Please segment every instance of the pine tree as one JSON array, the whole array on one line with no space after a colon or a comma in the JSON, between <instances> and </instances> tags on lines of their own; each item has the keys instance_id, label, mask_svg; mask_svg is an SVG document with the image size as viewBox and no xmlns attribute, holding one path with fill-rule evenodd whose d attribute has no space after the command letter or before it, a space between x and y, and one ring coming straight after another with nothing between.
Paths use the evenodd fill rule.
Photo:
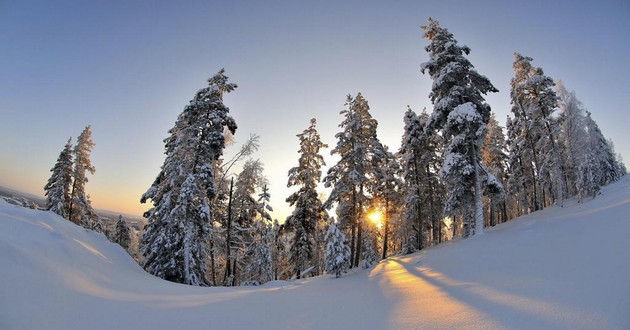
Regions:
<instances>
[{"instance_id":1,"label":"pine tree","mask_svg":"<svg viewBox=\"0 0 630 330\"><path fill-rule=\"evenodd\" d=\"M331 223L326 234L325 239L327 246L325 258L325 264L326 272L330 274L335 274L336 279L337 278L341 277L342 273L347 271L351 263L350 248L348 247L345 235L338 229L334 223Z\"/></svg>"},{"instance_id":2,"label":"pine tree","mask_svg":"<svg viewBox=\"0 0 630 330\"><path fill-rule=\"evenodd\" d=\"M534 211L547 203L546 193L551 193L551 201L562 206L566 188L566 175L561 157L561 151L556 141L559 129L557 122L552 115L557 105L557 97L552 88L555 84L551 78L545 75L542 68L531 66L532 58L515 53L514 69L515 75L511 82L511 97L513 106L512 111L519 120L521 133L528 142L527 148L531 148L537 172L534 182L539 185L536 197Z\"/></svg>"},{"instance_id":3,"label":"pine tree","mask_svg":"<svg viewBox=\"0 0 630 330\"><path fill-rule=\"evenodd\" d=\"M67 143L59 155L56 163L51 170L52 174L44 188L46 199L46 209L52 211L65 218L68 218L69 214L69 208L71 193L73 167L72 152L72 145L71 138L69 138Z\"/></svg>"},{"instance_id":4,"label":"pine tree","mask_svg":"<svg viewBox=\"0 0 630 330\"><path fill-rule=\"evenodd\" d=\"M442 222L441 215L443 204L443 188L438 175L442 162L438 154L442 151L442 140L439 134L426 134L424 128L430 116L424 110L419 117L409 107L404 117L404 132L399 153L401 158L402 175L405 181L404 194L404 202L403 225L406 231L403 248L403 253L411 253L424 248L428 237L429 228L433 228L434 241L439 242Z\"/></svg>"},{"instance_id":5,"label":"pine tree","mask_svg":"<svg viewBox=\"0 0 630 330\"><path fill-rule=\"evenodd\" d=\"M559 120L562 130L560 136L560 140L563 144L565 155L565 167L567 175L567 186L569 193L577 194L579 203L586 197L595 197L599 192L599 186L595 150L591 149L589 145L589 138L586 125L586 113L583 105L577 98L574 92L569 92L565 87L561 81L557 85L557 94L559 98L558 104L560 113Z\"/></svg>"},{"instance_id":6,"label":"pine tree","mask_svg":"<svg viewBox=\"0 0 630 330\"><path fill-rule=\"evenodd\" d=\"M298 151L301 155L298 162L298 166L291 168L289 172L288 187L299 186L299 190L289 196L286 201L295 208L291 215L286 220L286 227L294 230L293 243L291 249L294 272L299 277L309 264L316 267L315 275L319 273L319 250L318 229L320 224L325 221L325 213L322 208L322 203L319 198L316 189L321 177L321 167L326 165L320 152L322 148L329 147L322 142L316 128L316 119L312 118L310 122L310 126L297 136L300 141L300 150Z\"/></svg>"},{"instance_id":7,"label":"pine tree","mask_svg":"<svg viewBox=\"0 0 630 330\"><path fill-rule=\"evenodd\" d=\"M126 250L129 251L130 246L131 244L131 240L130 231L128 226L121 215L119 215L116 225L114 235L113 233L112 240L113 242L118 244Z\"/></svg>"},{"instance_id":8,"label":"pine tree","mask_svg":"<svg viewBox=\"0 0 630 330\"><path fill-rule=\"evenodd\" d=\"M478 74L465 56L471 52L468 46L459 46L456 39L447 29L440 27L436 20L429 19L429 24L423 27L424 37L431 42L425 49L429 54L430 60L424 63L421 68L423 73L428 72L434 81L430 97L434 105L434 110L426 125L426 131L430 134L441 132L445 141L444 164L441 173L447 188L448 197L445 207L445 214L451 216L459 214L464 215L465 235L483 233L483 209L481 191L483 168L480 151L486 132L486 128L491 112L490 106L486 104L482 94L498 91L485 76Z\"/></svg>"},{"instance_id":9,"label":"pine tree","mask_svg":"<svg viewBox=\"0 0 630 330\"><path fill-rule=\"evenodd\" d=\"M148 223L142 238L143 252L145 259L144 268L152 274L170 281L198 286L210 284L205 277L208 252L207 245L213 234L210 200L216 196L216 188L214 180L213 162L219 159L225 146L225 127L233 134L236 129L236 122L228 115L229 109L223 104L223 94L234 90L236 85L228 82L223 70L208 80L209 86L198 91L179 116L173 128L169 131L170 135L165 141L165 160L160 172L152 185L142 197L141 202L152 201L153 207L145 213Z\"/></svg>"},{"instance_id":10,"label":"pine tree","mask_svg":"<svg viewBox=\"0 0 630 330\"><path fill-rule=\"evenodd\" d=\"M377 122L369 112L369 104L359 92L354 100L349 94L345 105L349 108L340 112L345 118L339 126L344 130L336 134L338 141L336 146L330 153L340 155L340 161L330 168L323 180L325 187L333 187L329 197L323 205L327 208L331 208L333 203L338 203L338 208L342 208L340 220L340 228L350 228L351 251L352 265L358 267L361 256L362 248L363 212L371 197L367 190L369 183L374 177L374 169L372 159L376 151L375 146L379 143L376 134Z\"/></svg>"},{"instance_id":11,"label":"pine tree","mask_svg":"<svg viewBox=\"0 0 630 330\"><path fill-rule=\"evenodd\" d=\"M401 171L400 164L395 156L384 146L384 150L380 153L384 156L382 159L377 159L376 165L378 170L379 176L373 191L374 200L372 204L382 206L384 219L382 225L383 236L382 253L382 260L388 256L389 246L391 243L391 218L401 205L403 196L402 191L403 187L403 183L398 175Z\"/></svg>"},{"instance_id":12,"label":"pine tree","mask_svg":"<svg viewBox=\"0 0 630 330\"><path fill-rule=\"evenodd\" d=\"M254 221L251 231L251 235L252 239L245 251L244 256L247 262L245 264L243 285L258 285L273 280L274 276L273 270L272 247L274 239L270 225L267 224L263 217Z\"/></svg>"},{"instance_id":13,"label":"pine tree","mask_svg":"<svg viewBox=\"0 0 630 330\"><path fill-rule=\"evenodd\" d=\"M267 181L263 174L263 164L258 160L251 159L246 161L233 186L233 193L230 194L228 222L227 230L226 255L227 260L224 278L224 285L229 286L234 286L239 284L242 278L242 272L247 262L244 258L244 251L251 242L251 229L256 219L257 215L266 214L270 221L270 218L264 209L264 203L259 203L255 196L258 189L265 187Z\"/></svg>"},{"instance_id":14,"label":"pine tree","mask_svg":"<svg viewBox=\"0 0 630 330\"><path fill-rule=\"evenodd\" d=\"M508 156L506 152L507 146L502 128L492 112L487 127L487 132L482 152L482 159L486 167L489 174L486 178L496 180L500 183L501 187L505 187L507 182L507 164ZM491 194L489 190L487 205L488 213L489 225L493 226L499 223L507 221L507 211L506 194L503 188Z\"/></svg>"},{"instance_id":15,"label":"pine tree","mask_svg":"<svg viewBox=\"0 0 630 330\"><path fill-rule=\"evenodd\" d=\"M588 134L588 145L590 149L594 151L594 156L596 160L596 165L598 175L595 179L600 186L604 186L618 180L623 175L620 171L617 162L614 150L614 146L604 137L596 122L593 120L590 112L586 111L585 123Z\"/></svg>"},{"instance_id":16,"label":"pine tree","mask_svg":"<svg viewBox=\"0 0 630 330\"><path fill-rule=\"evenodd\" d=\"M93 226L95 214L85 190L85 186L88 181L87 172L94 174L96 169L91 165L90 154L94 146L92 139L92 127L88 125L79 136L76 144L73 150L74 158L73 181L71 192L71 196L68 214L68 219L77 224L98 229Z\"/></svg>"}]
</instances>

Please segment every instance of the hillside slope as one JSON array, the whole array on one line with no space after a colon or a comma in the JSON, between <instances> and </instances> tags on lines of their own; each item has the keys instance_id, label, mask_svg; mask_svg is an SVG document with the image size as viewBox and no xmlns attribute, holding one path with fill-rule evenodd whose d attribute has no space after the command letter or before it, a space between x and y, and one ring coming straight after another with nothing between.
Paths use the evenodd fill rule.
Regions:
<instances>
[{"instance_id":1,"label":"hillside slope","mask_svg":"<svg viewBox=\"0 0 630 330\"><path fill-rule=\"evenodd\" d=\"M50 212L35 211L0 202L0 329L169 329L173 328L234 329L432 329L440 328L545 329L563 328L580 329L630 329L630 178L626 177L605 189L600 197L582 204L567 201L565 208L550 208L509 222L489 230L482 236L447 243L410 256L390 258L365 271L354 271L337 280L328 276L290 282L272 282L261 287L223 288L197 288L166 282L147 274L118 246L107 241L105 237L76 226Z\"/></svg>"}]
</instances>

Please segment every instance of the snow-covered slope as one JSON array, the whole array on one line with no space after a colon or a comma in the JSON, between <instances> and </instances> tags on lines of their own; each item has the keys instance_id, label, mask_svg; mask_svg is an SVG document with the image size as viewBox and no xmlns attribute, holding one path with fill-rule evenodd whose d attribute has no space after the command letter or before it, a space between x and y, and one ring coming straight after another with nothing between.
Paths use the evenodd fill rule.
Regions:
<instances>
[{"instance_id":1,"label":"snow-covered slope","mask_svg":"<svg viewBox=\"0 0 630 330\"><path fill-rule=\"evenodd\" d=\"M49 212L34 211L0 202L0 329L378 329L449 329L458 328L497 329L551 329L555 328L586 329L630 329L630 178L625 177L621 181L603 189L603 195L582 204L567 202L565 208L550 208L490 229L484 236L444 244L411 256L391 258L366 271L354 271L337 280L328 276L291 282L273 282L258 288L199 288L170 283L148 275L118 246L108 242L104 236L87 231Z\"/></svg>"}]
</instances>

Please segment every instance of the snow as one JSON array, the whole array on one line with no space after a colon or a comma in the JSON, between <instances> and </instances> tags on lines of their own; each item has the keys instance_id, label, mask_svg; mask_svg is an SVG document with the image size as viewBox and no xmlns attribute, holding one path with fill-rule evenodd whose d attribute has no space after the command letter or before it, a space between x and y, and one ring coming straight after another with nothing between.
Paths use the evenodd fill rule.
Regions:
<instances>
[{"instance_id":1,"label":"snow","mask_svg":"<svg viewBox=\"0 0 630 330\"><path fill-rule=\"evenodd\" d=\"M563 208L549 208L487 230L483 236L448 242L409 256L390 258L367 270L353 270L337 280L330 275L288 282L276 281L257 287L219 288L201 288L166 282L144 272L121 247L107 241L104 236L77 226L51 212L36 211L0 202L0 329L157 329L190 328L245 329L420 329L424 328L533 329L630 329L630 263L627 255L630 250L630 178L626 177L602 190L601 195L584 203L568 200Z\"/></svg>"}]
</instances>

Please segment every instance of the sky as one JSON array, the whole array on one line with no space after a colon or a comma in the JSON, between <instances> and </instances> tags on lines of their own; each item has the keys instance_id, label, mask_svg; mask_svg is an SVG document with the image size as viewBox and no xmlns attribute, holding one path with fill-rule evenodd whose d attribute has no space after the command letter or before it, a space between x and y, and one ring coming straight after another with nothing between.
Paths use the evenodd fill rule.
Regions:
<instances>
[{"instance_id":1,"label":"sky","mask_svg":"<svg viewBox=\"0 0 630 330\"><path fill-rule=\"evenodd\" d=\"M69 137L76 138L86 125L92 125L95 145L91 158L96 170L86 187L94 207L139 216L151 206L139 203L140 197L150 186L164 161L164 137L195 92L222 67L238 88L224 99L238 125L235 145L225 151L229 156L252 134L260 135L261 149L252 156L264 162L275 217L282 222L292 210L284 200L296 189L287 188L287 171L298 164L298 134L308 127L311 118L317 118L321 139L331 147L322 151L329 167L336 161L329 151L334 147L346 95L361 92L370 105L372 115L379 122L378 137L394 151L399 148L403 125L402 118L408 104L417 111L433 109L428 97L432 81L420 72L420 64L428 59L420 28L431 16L473 51L468 58L480 74L486 75L500 92L486 97L502 126L510 110L509 89L514 51L528 56L552 78L561 80L580 99L628 165L630 160L628 96L630 78L630 2L624 1L274 1L0 1L0 185L41 196L54 163Z\"/></svg>"}]
</instances>

